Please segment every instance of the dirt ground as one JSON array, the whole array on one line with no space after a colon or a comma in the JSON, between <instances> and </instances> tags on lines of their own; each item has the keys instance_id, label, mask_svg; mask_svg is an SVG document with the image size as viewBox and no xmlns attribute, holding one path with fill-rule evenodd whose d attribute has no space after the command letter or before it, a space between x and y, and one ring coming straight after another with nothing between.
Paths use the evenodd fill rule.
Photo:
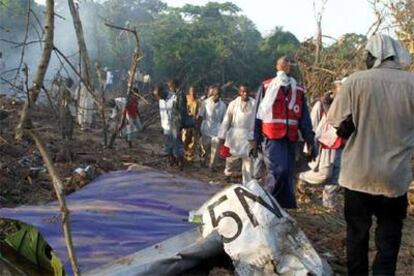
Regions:
<instances>
[{"instance_id":1,"label":"dirt ground","mask_svg":"<svg viewBox=\"0 0 414 276\"><path fill-rule=\"evenodd\" d=\"M214 173L201 166L198 161L186 165L183 171L168 166L167 160L162 153L162 136L158 120L143 132L135 143L131 150L125 141L118 139L113 149L104 149L101 131L99 126L85 132L75 129L74 139L67 146L71 152L70 157L62 148L62 140L59 133L56 119L46 107L40 107L35 110L33 118L34 124L45 139L59 173L64 181L66 194L70 193L81 188L98 175L110 171L126 169L132 164L145 165L165 171L208 182L212 185L226 186L225 179L222 172L223 162L219 171ZM1 122L0 143L0 207L13 207L24 204L41 204L55 198L49 178L41 158L35 146L28 138L17 144L13 138L13 131L18 118L17 110L21 110L22 105L0 98L0 110L6 111L9 117ZM297 221L318 252L328 260L337 275L342 275L346 274L345 263L345 223L341 211L332 212L321 207L321 201L322 187L310 187L310 202L306 204L301 204L299 209L289 212ZM403 241L399 259L397 275L411 275L414 264L414 217L408 217L405 223ZM83 176L73 172L78 168L86 168L89 164L93 168ZM372 238L370 249L371 259L375 253L375 246ZM7 227L0 220L0 237Z\"/></svg>"}]
</instances>

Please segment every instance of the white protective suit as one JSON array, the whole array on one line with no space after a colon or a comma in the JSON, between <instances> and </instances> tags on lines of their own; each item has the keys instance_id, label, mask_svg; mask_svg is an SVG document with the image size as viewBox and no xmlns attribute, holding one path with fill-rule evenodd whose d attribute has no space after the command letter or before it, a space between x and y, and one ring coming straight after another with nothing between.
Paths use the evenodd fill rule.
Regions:
<instances>
[{"instance_id":1,"label":"white protective suit","mask_svg":"<svg viewBox=\"0 0 414 276\"><path fill-rule=\"evenodd\" d=\"M299 175L299 179L300 179L310 184L322 184L328 180L332 173L332 169L335 156L335 150L329 149L322 149L320 146L319 153L315 161L313 161L308 164L311 169L308 171L304 172ZM322 106L321 101L317 101L311 111L311 117L313 129L314 133L318 133L318 127L323 117L327 118Z\"/></svg>"},{"instance_id":2,"label":"white protective suit","mask_svg":"<svg viewBox=\"0 0 414 276\"><path fill-rule=\"evenodd\" d=\"M323 207L334 208L337 204L337 196L340 190L338 183L338 179L340 167L340 161L342 150L327 149L320 146L318 155L315 161L313 161L308 164L311 169L305 172L299 173L299 179L310 184L325 184L322 196ZM330 140L325 137L333 137L335 141L336 137L336 133L331 134L332 128L326 128L326 124L327 114L323 111L323 107L321 101L318 101L314 106L311 112L311 117L314 133L315 131L315 139L320 140Z\"/></svg>"},{"instance_id":3,"label":"white protective suit","mask_svg":"<svg viewBox=\"0 0 414 276\"><path fill-rule=\"evenodd\" d=\"M249 140L253 140L253 131L251 128L255 115L254 104L255 106L255 101L252 97L245 102L241 100L241 97L238 97L230 103L227 110L219 131L218 138L225 140L225 146L229 148L231 156L226 159L225 175L229 176L233 174L233 170L237 170L236 166L241 159L242 165L242 177L244 186L252 179L252 161L249 154L251 148L250 145Z\"/></svg>"},{"instance_id":4,"label":"white protective suit","mask_svg":"<svg viewBox=\"0 0 414 276\"><path fill-rule=\"evenodd\" d=\"M226 112L226 107L225 103L221 100L214 102L212 97L205 99L200 109L198 116L203 118L200 131L202 136L201 141L204 151L206 151L202 154L206 157L208 149L210 149L210 156L209 167L213 168L217 157L219 142L218 134L219 132L220 126Z\"/></svg>"}]
</instances>

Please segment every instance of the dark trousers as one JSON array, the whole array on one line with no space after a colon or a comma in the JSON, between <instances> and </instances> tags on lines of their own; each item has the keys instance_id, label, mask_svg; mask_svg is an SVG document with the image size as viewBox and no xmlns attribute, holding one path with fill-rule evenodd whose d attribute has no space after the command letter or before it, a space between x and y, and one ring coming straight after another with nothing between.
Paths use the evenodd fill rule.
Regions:
<instances>
[{"instance_id":1,"label":"dark trousers","mask_svg":"<svg viewBox=\"0 0 414 276\"><path fill-rule=\"evenodd\" d=\"M266 185L268 187L274 187L272 193L272 194L278 202L282 208L287 208L292 209L297 207L295 192L294 174L295 170L295 158L296 144L291 142L286 138L282 139L274 140L265 139L262 145L264 162L267 168Z\"/></svg>"},{"instance_id":2,"label":"dark trousers","mask_svg":"<svg viewBox=\"0 0 414 276\"><path fill-rule=\"evenodd\" d=\"M406 216L407 204L407 194L396 198L390 198L383 196L377 196L345 189L345 200L344 212L347 225L347 259L348 275L368 275L368 259L369 233L372 222L372 216L375 215L377 219L377 227L375 231L375 240L377 251L372 267L373 275L394 275L395 273L399 250L401 242L403 221Z\"/></svg>"}]
</instances>

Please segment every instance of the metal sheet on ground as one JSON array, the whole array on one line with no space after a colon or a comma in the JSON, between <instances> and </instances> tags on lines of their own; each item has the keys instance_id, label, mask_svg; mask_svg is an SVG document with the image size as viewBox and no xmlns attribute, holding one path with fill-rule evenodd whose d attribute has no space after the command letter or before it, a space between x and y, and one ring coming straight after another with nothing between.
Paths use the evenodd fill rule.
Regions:
<instances>
[{"instance_id":1,"label":"metal sheet on ground","mask_svg":"<svg viewBox=\"0 0 414 276\"><path fill-rule=\"evenodd\" d=\"M93 269L121 257L126 256L196 227L187 222L188 211L197 208L218 191L220 187L216 187L200 181L185 178L145 168L133 170L113 172L100 176L81 190L68 196L67 201L71 214L71 226L75 249L79 262L81 272ZM58 206L56 201L46 205L36 206L26 206L10 209L6 208L0 209L0 217L24 222L36 226L45 239L57 253L63 263L68 274L72 274L66 250Z\"/></svg>"},{"instance_id":2,"label":"metal sheet on ground","mask_svg":"<svg viewBox=\"0 0 414 276\"><path fill-rule=\"evenodd\" d=\"M94 275L105 276L120 275L125 276L148 275L177 275L204 262L210 258L217 256L224 252L220 236L216 233L204 238L201 234L201 230L196 228L171 238L153 246L146 248L131 255L122 258L82 274L85 276L96 276Z\"/></svg>"}]
</instances>

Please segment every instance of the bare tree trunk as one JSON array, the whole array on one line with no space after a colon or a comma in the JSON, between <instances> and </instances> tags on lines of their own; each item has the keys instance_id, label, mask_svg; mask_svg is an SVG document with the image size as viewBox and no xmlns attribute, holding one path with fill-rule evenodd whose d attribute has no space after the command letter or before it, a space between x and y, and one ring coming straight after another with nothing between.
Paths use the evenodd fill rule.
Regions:
<instances>
[{"instance_id":1,"label":"bare tree trunk","mask_svg":"<svg viewBox=\"0 0 414 276\"><path fill-rule=\"evenodd\" d=\"M50 175L59 204L62 218L62 225L66 244L69 258L70 260L73 273L75 276L80 275L76 256L74 251L72 237L70 227L70 222L69 217L70 213L68 208L66 202L63 192L63 184L59 175L56 170L49 153L41 138L38 133L33 130L28 130L28 133L35 142L38 149L44 161Z\"/></svg>"},{"instance_id":2,"label":"bare tree trunk","mask_svg":"<svg viewBox=\"0 0 414 276\"><path fill-rule=\"evenodd\" d=\"M141 51L139 38L135 27L132 32L134 36L136 42L136 46L134 49L134 51L129 72L128 84L127 91L128 95L132 94L133 83L134 83L138 66L139 62L141 58L140 51Z\"/></svg>"},{"instance_id":3,"label":"bare tree trunk","mask_svg":"<svg viewBox=\"0 0 414 276\"><path fill-rule=\"evenodd\" d=\"M82 75L87 84L88 89L95 99L99 99L95 93L93 82L91 64L85 41L82 23L80 19L79 12L74 3L73 0L68 0L68 4L73 21L74 26L77 38L79 50L81 55L83 68Z\"/></svg>"},{"instance_id":4,"label":"bare tree trunk","mask_svg":"<svg viewBox=\"0 0 414 276\"><path fill-rule=\"evenodd\" d=\"M317 21L317 33L315 49L315 64L319 63L320 58L320 54L322 47L322 23L321 21Z\"/></svg>"},{"instance_id":5,"label":"bare tree trunk","mask_svg":"<svg viewBox=\"0 0 414 276\"><path fill-rule=\"evenodd\" d=\"M64 235L68 253L74 275L79 275L79 271L76 258L73 247L72 238L69 223L69 211L67 207L63 193L63 185L61 179L56 170L49 154L39 134L32 129L32 124L30 118L31 109L35 103L40 92L49 63L53 49L54 29L54 0L46 0L45 23L45 41L40 61L31 87L28 91L28 98L24 106L19 123L16 129L16 139L21 140L24 132L27 132L35 142L44 161L50 175L56 195L58 199L62 217L62 226L64 231Z\"/></svg>"},{"instance_id":6,"label":"bare tree trunk","mask_svg":"<svg viewBox=\"0 0 414 276\"><path fill-rule=\"evenodd\" d=\"M100 112L103 123L103 133L104 145L107 146L107 132L106 128L105 105L105 101L104 96L100 98L95 91L92 73L91 62L88 53L85 40L84 35L82 24L79 13L73 1L74 0L68 0L69 9L71 13L76 34L81 57L83 66L83 73L82 75L87 84L87 89L94 99L97 105Z\"/></svg>"},{"instance_id":7,"label":"bare tree trunk","mask_svg":"<svg viewBox=\"0 0 414 276\"><path fill-rule=\"evenodd\" d=\"M322 24L323 14L325 10L328 0L319 0L320 4L321 5L317 7L316 1L313 2L314 14L317 27L317 32L315 42L315 58L314 63L315 65L319 63L320 59L320 55L322 50L323 45L322 44L322 36L323 38L322 31Z\"/></svg>"},{"instance_id":8,"label":"bare tree trunk","mask_svg":"<svg viewBox=\"0 0 414 276\"><path fill-rule=\"evenodd\" d=\"M54 0L49 0L45 3L52 6L46 8L45 23L45 42L42 53L39 65L31 87L28 92L29 93L28 98L22 110L21 117L16 129L16 139L19 140L23 137L23 131L27 122L27 118L30 117L28 113L30 112L31 105L36 102L41 89L51 56L53 48L54 28Z\"/></svg>"}]
</instances>

